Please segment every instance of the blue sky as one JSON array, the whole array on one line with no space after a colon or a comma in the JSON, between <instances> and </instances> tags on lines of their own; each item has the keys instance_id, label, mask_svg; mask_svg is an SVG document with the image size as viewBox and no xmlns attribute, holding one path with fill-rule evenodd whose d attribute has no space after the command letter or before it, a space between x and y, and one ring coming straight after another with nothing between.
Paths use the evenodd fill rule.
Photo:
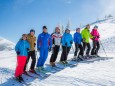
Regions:
<instances>
[{"instance_id":1,"label":"blue sky","mask_svg":"<svg viewBox=\"0 0 115 86\"><path fill-rule=\"evenodd\" d=\"M42 26L45 25L48 27L48 31L50 34L59 23L65 27L69 18L71 25L71 30L76 28L80 26L80 24L84 25L88 23L94 22L97 18L103 18L106 14L110 14L114 15L115 10L114 12L115 7L114 5L115 1L113 0L0 0L0 36L1 36L10 40L14 42L17 42L20 37L23 33L29 33L29 31L32 27L33 28L36 30L36 36L38 36L38 34L42 32Z\"/></svg>"}]
</instances>

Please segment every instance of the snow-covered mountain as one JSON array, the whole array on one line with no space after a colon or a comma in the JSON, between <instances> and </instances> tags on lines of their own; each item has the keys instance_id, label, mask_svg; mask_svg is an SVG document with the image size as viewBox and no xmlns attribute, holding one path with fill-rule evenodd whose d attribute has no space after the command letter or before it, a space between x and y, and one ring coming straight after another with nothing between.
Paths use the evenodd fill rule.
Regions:
<instances>
[{"instance_id":1,"label":"snow-covered mountain","mask_svg":"<svg viewBox=\"0 0 115 86\"><path fill-rule=\"evenodd\" d=\"M15 44L12 42L4 38L0 37L0 51L6 50L10 50L14 49Z\"/></svg>"}]
</instances>

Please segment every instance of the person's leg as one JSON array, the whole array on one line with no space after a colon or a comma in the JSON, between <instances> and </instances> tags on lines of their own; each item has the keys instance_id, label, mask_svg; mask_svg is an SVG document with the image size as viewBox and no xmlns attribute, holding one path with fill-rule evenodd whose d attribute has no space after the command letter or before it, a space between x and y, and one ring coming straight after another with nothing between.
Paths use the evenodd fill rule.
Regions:
<instances>
[{"instance_id":1,"label":"person's leg","mask_svg":"<svg viewBox=\"0 0 115 86\"><path fill-rule=\"evenodd\" d=\"M33 70L34 70L36 62L36 56L35 51L32 51L31 53L31 57L32 61L30 69Z\"/></svg>"},{"instance_id":2,"label":"person's leg","mask_svg":"<svg viewBox=\"0 0 115 86\"><path fill-rule=\"evenodd\" d=\"M64 59L66 55L66 47L64 46L62 46L62 52L61 56L60 61L64 61Z\"/></svg>"},{"instance_id":3,"label":"person's leg","mask_svg":"<svg viewBox=\"0 0 115 86\"><path fill-rule=\"evenodd\" d=\"M28 52L28 56L26 62L24 69L25 72L26 70L26 68L28 64L31 54L31 52Z\"/></svg>"},{"instance_id":4,"label":"person's leg","mask_svg":"<svg viewBox=\"0 0 115 86\"><path fill-rule=\"evenodd\" d=\"M97 42L97 46L96 51L96 55L98 55L98 52L100 48L100 44L98 40Z\"/></svg>"},{"instance_id":5,"label":"person's leg","mask_svg":"<svg viewBox=\"0 0 115 86\"><path fill-rule=\"evenodd\" d=\"M44 64L48 56L48 49L47 47L44 51L43 60L42 58L41 66L44 66Z\"/></svg>"},{"instance_id":6,"label":"person's leg","mask_svg":"<svg viewBox=\"0 0 115 86\"><path fill-rule=\"evenodd\" d=\"M52 54L50 59L50 63L54 62L55 54L55 47L53 47L53 49Z\"/></svg>"},{"instance_id":7,"label":"person's leg","mask_svg":"<svg viewBox=\"0 0 115 86\"><path fill-rule=\"evenodd\" d=\"M83 52L83 47L80 43L79 46L78 46L80 50L79 55L83 56L84 50Z\"/></svg>"},{"instance_id":8,"label":"person's leg","mask_svg":"<svg viewBox=\"0 0 115 86\"><path fill-rule=\"evenodd\" d=\"M71 48L72 47L67 47L66 50L66 58L65 56L64 61L66 61Z\"/></svg>"},{"instance_id":9,"label":"person's leg","mask_svg":"<svg viewBox=\"0 0 115 86\"><path fill-rule=\"evenodd\" d=\"M85 51L87 43L83 42L83 47L84 51Z\"/></svg>"},{"instance_id":10,"label":"person's leg","mask_svg":"<svg viewBox=\"0 0 115 86\"><path fill-rule=\"evenodd\" d=\"M59 52L60 46L56 46L55 48L55 52L53 62L55 62L57 58Z\"/></svg>"},{"instance_id":11,"label":"person's leg","mask_svg":"<svg viewBox=\"0 0 115 86\"><path fill-rule=\"evenodd\" d=\"M17 61L15 73L15 77L19 77L20 76L21 64L22 63L21 60L21 56L17 56Z\"/></svg>"},{"instance_id":12,"label":"person's leg","mask_svg":"<svg viewBox=\"0 0 115 86\"><path fill-rule=\"evenodd\" d=\"M87 43L87 48L86 55L89 55L90 49L91 49L90 44L91 43Z\"/></svg>"},{"instance_id":13,"label":"person's leg","mask_svg":"<svg viewBox=\"0 0 115 86\"><path fill-rule=\"evenodd\" d=\"M27 57L26 56L22 56L21 58L20 56L21 63L20 76L22 75L24 71L23 72L24 68L24 65L25 67Z\"/></svg>"},{"instance_id":14,"label":"person's leg","mask_svg":"<svg viewBox=\"0 0 115 86\"><path fill-rule=\"evenodd\" d=\"M77 56L78 50L78 44L75 44L75 49L74 56Z\"/></svg>"},{"instance_id":15,"label":"person's leg","mask_svg":"<svg viewBox=\"0 0 115 86\"><path fill-rule=\"evenodd\" d=\"M91 51L91 55L95 55L96 47L96 41L93 41L93 47Z\"/></svg>"},{"instance_id":16,"label":"person's leg","mask_svg":"<svg viewBox=\"0 0 115 86\"><path fill-rule=\"evenodd\" d=\"M40 50L40 56L37 63L37 67L41 67L42 66L42 62L44 57L43 58L44 54L44 49L42 47Z\"/></svg>"}]
</instances>

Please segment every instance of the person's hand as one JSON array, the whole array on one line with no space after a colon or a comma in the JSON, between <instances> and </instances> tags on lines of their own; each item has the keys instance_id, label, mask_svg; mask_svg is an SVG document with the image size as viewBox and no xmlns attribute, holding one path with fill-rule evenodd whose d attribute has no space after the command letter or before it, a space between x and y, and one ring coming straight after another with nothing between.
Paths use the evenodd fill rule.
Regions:
<instances>
[{"instance_id":1,"label":"person's hand","mask_svg":"<svg viewBox=\"0 0 115 86\"><path fill-rule=\"evenodd\" d=\"M85 42L87 40L84 38L83 37L82 42Z\"/></svg>"},{"instance_id":2,"label":"person's hand","mask_svg":"<svg viewBox=\"0 0 115 86\"><path fill-rule=\"evenodd\" d=\"M20 55L20 52L18 50L17 53L16 51L17 55Z\"/></svg>"},{"instance_id":3,"label":"person's hand","mask_svg":"<svg viewBox=\"0 0 115 86\"><path fill-rule=\"evenodd\" d=\"M71 42L70 40L70 44L73 44L72 40Z\"/></svg>"},{"instance_id":4,"label":"person's hand","mask_svg":"<svg viewBox=\"0 0 115 86\"><path fill-rule=\"evenodd\" d=\"M51 46L48 51L50 52L51 50Z\"/></svg>"},{"instance_id":5,"label":"person's hand","mask_svg":"<svg viewBox=\"0 0 115 86\"><path fill-rule=\"evenodd\" d=\"M38 53L40 50L40 48L37 48Z\"/></svg>"},{"instance_id":6,"label":"person's hand","mask_svg":"<svg viewBox=\"0 0 115 86\"><path fill-rule=\"evenodd\" d=\"M31 49L27 48L27 52L28 51Z\"/></svg>"},{"instance_id":7,"label":"person's hand","mask_svg":"<svg viewBox=\"0 0 115 86\"><path fill-rule=\"evenodd\" d=\"M67 46L67 42L66 41L65 46Z\"/></svg>"},{"instance_id":8,"label":"person's hand","mask_svg":"<svg viewBox=\"0 0 115 86\"><path fill-rule=\"evenodd\" d=\"M34 43L34 48L36 45L36 43Z\"/></svg>"}]
</instances>

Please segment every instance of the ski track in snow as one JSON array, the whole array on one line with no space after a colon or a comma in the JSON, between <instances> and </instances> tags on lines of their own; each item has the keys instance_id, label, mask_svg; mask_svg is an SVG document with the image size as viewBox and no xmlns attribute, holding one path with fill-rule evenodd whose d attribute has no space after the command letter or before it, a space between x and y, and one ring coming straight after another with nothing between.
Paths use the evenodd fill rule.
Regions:
<instances>
[{"instance_id":1,"label":"ski track in snow","mask_svg":"<svg viewBox=\"0 0 115 86\"><path fill-rule=\"evenodd\" d=\"M53 74L53 72L49 77L45 79L39 78L31 78L23 75L24 79L27 82L31 83L31 86L115 86L115 58L111 59L91 62L78 63L78 65L74 67L67 67ZM0 51L0 86L23 86L15 81L16 80L11 79L14 75L16 64L16 56L15 51L11 50L13 51ZM115 19L110 19L104 22L96 23L99 27L99 31L101 36L101 41L103 45L105 50L107 53L108 58L111 57L115 57L115 23L114 21ZM105 53L103 52L102 45L101 48L99 52L100 56L105 56ZM68 59L72 58L73 56L73 51L72 48L68 57ZM51 54L50 52L47 60L46 62L48 65ZM60 51L58 57L57 61L59 61L59 60L61 53ZM75 31L70 32L73 34ZM92 25L91 27L92 29L94 25ZM30 61L29 64L28 66L30 66ZM38 54L37 59L39 56ZM28 67L27 69L29 69ZM29 80L26 80L27 79ZM12 85L13 84L15 85Z\"/></svg>"}]
</instances>

